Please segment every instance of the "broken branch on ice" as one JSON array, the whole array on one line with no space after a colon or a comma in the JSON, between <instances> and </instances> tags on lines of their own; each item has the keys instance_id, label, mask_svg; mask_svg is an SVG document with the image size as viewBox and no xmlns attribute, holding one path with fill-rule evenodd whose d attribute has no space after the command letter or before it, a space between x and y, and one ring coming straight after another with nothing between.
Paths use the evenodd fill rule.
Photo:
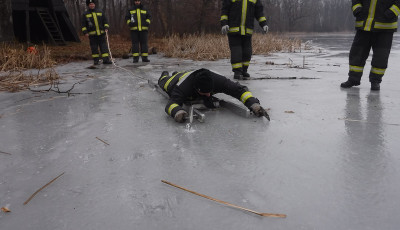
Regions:
<instances>
[{"instance_id":1,"label":"broken branch on ice","mask_svg":"<svg viewBox=\"0 0 400 230\"><path fill-rule=\"evenodd\" d=\"M0 153L6 154L9 155L13 155L11 153L7 153L7 152L0 151Z\"/></svg>"},{"instance_id":2,"label":"broken branch on ice","mask_svg":"<svg viewBox=\"0 0 400 230\"><path fill-rule=\"evenodd\" d=\"M191 193L202 197L219 203L235 208L249 212L250 212L257 215L267 217L277 217L286 218L286 214L282 214L266 213L262 213L258 212L245 208L223 201L210 197L206 195L201 194L194 191L189 190L180 186L174 184L170 182L163 180L161 180L161 182Z\"/></svg>"},{"instance_id":3,"label":"broken branch on ice","mask_svg":"<svg viewBox=\"0 0 400 230\"><path fill-rule=\"evenodd\" d=\"M45 185L39 189L28 198L23 204L24 205L28 204L30 201L31 200L42 190L46 187L48 186L64 174L66 172L64 172L62 173L58 176Z\"/></svg>"},{"instance_id":4,"label":"broken branch on ice","mask_svg":"<svg viewBox=\"0 0 400 230\"><path fill-rule=\"evenodd\" d=\"M107 145L111 145L98 137L95 138L99 140L102 142Z\"/></svg>"}]
</instances>

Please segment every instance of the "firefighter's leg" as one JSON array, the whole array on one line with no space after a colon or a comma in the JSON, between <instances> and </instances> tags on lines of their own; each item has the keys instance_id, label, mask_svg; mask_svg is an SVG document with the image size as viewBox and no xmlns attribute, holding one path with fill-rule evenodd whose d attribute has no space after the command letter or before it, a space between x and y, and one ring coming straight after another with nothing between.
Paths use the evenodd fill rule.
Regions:
<instances>
[{"instance_id":1,"label":"firefighter's leg","mask_svg":"<svg viewBox=\"0 0 400 230\"><path fill-rule=\"evenodd\" d=\"M242 72L243 68L242 59L242 40L241 35L228 35L228 38L231 55L231 60L232 70L234 73L234 78L237 79L241 80L243 77Z\"/></svg>"},{"instance_id":2,"label":"firefighter's leg","mask_svg":"<svg viewBox=\"0 0 400 230\"><path fill-rule=\"evenodd\" d=\"M382 79L383 76L388 65L388 60L392 45L393 36L393 32L377 32L379 33L374 33L374 37L372 45L373 52L371 65L372 67L370 72L369 79L371 83L381 83Z\"/></svg>"},{"instance_id":3,"label":"firefighter's leg","mask_svg":"<svg viewBox=\"0 0 400 230\"><path fill-rule=\"evenodd\" d=\"M245 78L249 78L250 76L247 71L249 66L252 54L252 37L250 36L241 36L242 38L242 57L243 73L243 77Z\"/></svg>"},{"instance_id":4,"label":"firefighter's leg","mask_svg":"<svg viewBox=\"0 0 400 230\"><path fill-rule=\"evenodd\" d=\"M148 31L141 31L140 34L139 38L140 40L140 45L142 60L144 62L150 62L148 58Z\"/></svg>"},{"instance_id":5,"label":"firefighter's leg","mask_svg":"<svg viewBox=\"0 0 400 230\"><path fill-rule=\"evenodd\" d=\"M139 32L137 31L131 31L130 34L131 32L132 49L133 62L135 63L138 62L139 58Z\"/></svg>"},{"instance_id":6,"label":"firefighter's leg","mask_svg":"<svg viewBox=\"0 0 400 230\"><path fill-rule=\"evenodd\" d=\"M98 40L97 36L90 36L89 39L90 45L92 56L94 63L94 65L98 65L99 63L99 58L100 56L98 48Z\"/></svg>"},{"instance_id":7,"label":"firefighter's leg","mask_svg":"<svg viewBox=\"0 0 400 230\"><path fill-rule=\"evenodd\" d=\"M168 93L165 86L167 84L168 80L170 80L172 76L169 76L169 73L167 71L163 71L159 79L158 80L158 84L160 87L161 88L166 92Z\"/></svg>"},{"instance_id":8,"label":"firefighter's leg","mask_svg":"<svg viewBox=\"0 0 400 230\"><path fill-rule=\"evenodd\" d=\"M349 76L348 80L359 86L363 72L366 61L369 55L370 50L372 45L371 40L373 33L359 30L357 31L352 44L349 56L349 72L348 76Z\"/></svg>"},{"instance_id":9,"label":"firefighter's leg","mask_svg":"<svg viewBox=\"0 0 400 230\"><path fill-rule=\"evenodd\" d=\"M101 35L100 37L99 35L99 45L100 47L101 57L103 60L103 64L112 64L111 59L110 61L109 51L106 38L105 35Z\"/></svg>"}]
</instances>

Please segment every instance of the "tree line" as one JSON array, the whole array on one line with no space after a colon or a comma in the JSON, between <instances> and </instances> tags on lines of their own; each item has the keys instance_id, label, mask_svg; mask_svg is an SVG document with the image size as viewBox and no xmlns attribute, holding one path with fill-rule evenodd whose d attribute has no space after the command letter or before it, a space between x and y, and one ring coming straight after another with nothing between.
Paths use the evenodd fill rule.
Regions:
<instances>
[{"instance_id":1,"label":"tree line","mask_svg":"<svg viewBox=\"0 0 400 230\"><path fill-rule=\"evenodd\" d=\"M257 0L262 2L264 6L264 11L271 32L327 32L350 31L353 29L354 21L351 10L351 1L347 0ZM141 0L145 7L152 14L150 33L158 37L162 37L177 33L177 34L208 33L220 33L220 10L222 6L222 0ZM124 17L127 10L133 5L133 0L98 0L96 7L104 11L109 20L111 34L115 34L128 35L128 29ZM85 1L79 0L64 0L67 9L71 20L79 32L81 27L80 22L83 13L86 9Z\"/></svg>"}]
</instances>

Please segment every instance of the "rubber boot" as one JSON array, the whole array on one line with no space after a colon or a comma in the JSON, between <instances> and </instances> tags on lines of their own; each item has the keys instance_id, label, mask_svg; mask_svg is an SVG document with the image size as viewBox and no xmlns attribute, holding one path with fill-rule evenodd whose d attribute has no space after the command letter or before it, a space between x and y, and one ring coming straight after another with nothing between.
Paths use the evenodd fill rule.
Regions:
<instances>
[{"instance_id":1,"label":"rubber boot","mask_svg":"<svg viewBox=\"0 0 400 230\"><path fill-rule=\"evenodd\" d=\"M246 80L250 78L250 74L247 72L248 66L244 66L246 67L243 67L242 76L243 74L243 80Z\"/></svg>"},{"instance_id":2,"label":"rubber boot","mask_svg":"<svg viewBox=\"0 0 400 230\"><path fill-rule=\"evenodd\" d=\"M165 76L169 77L169 72L167 71L163 71L161 74L160 78L165 77Z\"/></svg>"},{"instance_id":3,"label":"rubber boot","mask_svg":"<svg viewBox=\"0 0 400 230\"><path fill-rule=\"evenodd\" d=\"M134 57L133 58L133 63L138 63L139 59L139 58L140 57L136 56Z\"/></svg>"},{"instance_id":4,"label":"rubber boot","mask_svg":"<svg viewBox=\"0 0 400 230\"><path fill-rule=\"evenodd\" d=\"M93 61L94 61L94 65L99 65L99 58L94 58Z\"/></svg>"},{"instance_id":5,"label":"rubber boot","mask_svg":"<svg viewBox=\"0 0 400 230\"><path fill-rule=\"evenodd\" d=\"M142 62L150 62L150 61L147 56L142 56Z\"/></svg>"},{"instance_id":6,"label":"rubber boot","mask_svg":"<svg viewBox=\"0 0 400 230\"><path fill-rule=\"evenodd\" d=\"M243 80L243 75L241 71L234 71L234 79L241 80Z\"/></svg>"},{"instance_id":7,"label":"rubber boot","mask_svg":"<svg viewBox=\"0 0 400 230\"><path fill-rule=\"evenodd\" d=\"M112 64L112 63L109 57L105 57L107 58L103 58L103 64Z\"/></svg>"},{"instance_id":8,"label":"rubber boot","mask_svg":"<svg viewBox=\"0 0 400 230\"><path fill-rule=\"evenodd\" d=\"M380 89L380 83L376 82L371 82L371 90L375 91L379 91Z\"/></svg>"},{"instance_id":9,"label":"rubber boot","mask_svg":"<svg viewBox=\"0 0 400 230\"><path fill-rule=\"evenodd\" d=\"M351 88L351 87L360 85L360 83L355 82L348 80L345 82L341 83L340 87L341 86L343 88Z\"/></svg>"}]
</instances>

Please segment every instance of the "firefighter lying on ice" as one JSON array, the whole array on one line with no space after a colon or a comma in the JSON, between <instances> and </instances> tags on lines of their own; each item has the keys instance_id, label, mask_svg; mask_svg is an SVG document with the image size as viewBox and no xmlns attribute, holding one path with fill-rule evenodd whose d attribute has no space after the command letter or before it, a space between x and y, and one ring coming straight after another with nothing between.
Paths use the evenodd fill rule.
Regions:
<instances>
[{"instance_id":1,"label":"firefighter lying on ice","mask_svg":"<svg viewBox=\"0 0 400 230\"><path fill-rule=\"evenodd\" d=\"M239 100L257 116L259 117L264 116L269 118L267 112L261 107L258 99L254 97L247 87L232 81L223 76L211 71L207 69L200 69L193 71L174 72L171 77L167 71L162 72L161 76L158 81L158 85L170 96L170 98L165 108L166 113L175 119L176 122L183 123L189 114L182 107L184 102L195 100L203 100L204 105L209 108L215 108L214 101L217 99L211 95L218 93L223 93L231 96Z\"/></svg>"}]
</instances>

